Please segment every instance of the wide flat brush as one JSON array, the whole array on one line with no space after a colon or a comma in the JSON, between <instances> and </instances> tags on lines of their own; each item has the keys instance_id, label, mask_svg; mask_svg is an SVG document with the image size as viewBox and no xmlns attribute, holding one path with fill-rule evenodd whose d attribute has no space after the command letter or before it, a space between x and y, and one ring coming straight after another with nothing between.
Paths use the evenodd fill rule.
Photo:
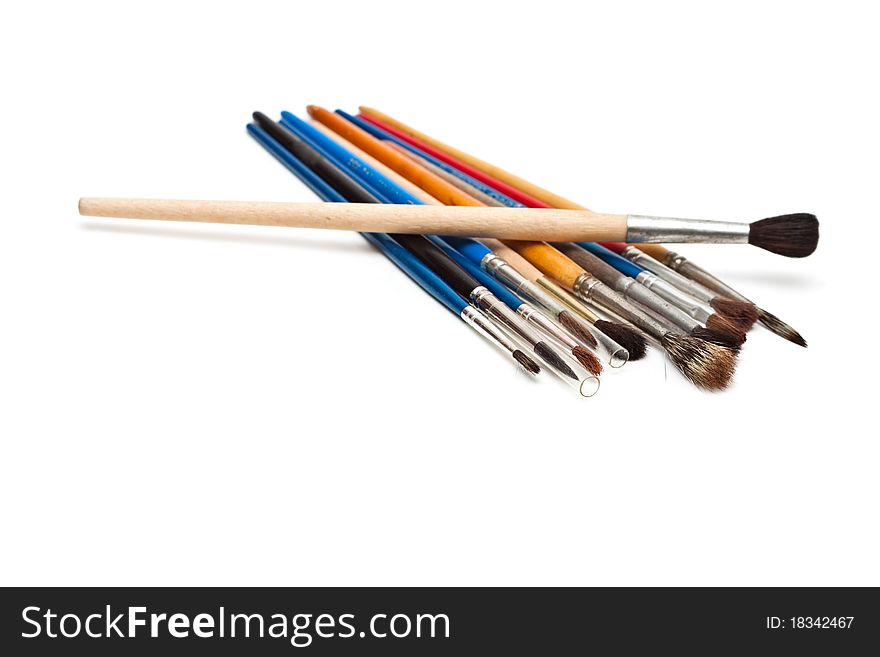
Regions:
<instances>
[{"instance_id":1,"label":"wide flat brush","mask_svg":"<svg viewBox=\"0 0 880 657\"><path fill-rule=\"evenodd\" d=\"M462 297L483 311L529 346L536 356L549 366L558 376L577 389L586 397L595 393L598 382L595 376L581 376L567 364L564 358L489 290L466 272L437 246L421 235L391 234L392 238L418 257ZM289 128L285 128L260 113L255 113L254 119L270 133L274 133L279 143L300 159L351 203L373 204L383 202L380 198L365 187L373 180L374 172L360 180L353 178L343 171L339 162L317 148L317 142L310 143L302 138L305 134L295 135ZM355 167L350 170L358 177L358 171L365 171L360 167ZM401 206L388 205L388 209Z\"/></svg>"},{"instance_id":2,"label":"wide flat brush","mask_svg":"<svg viewBox=\"0 0 880 657\"><path fill-rule=\"evenodd\" d=\"M426 292L500 350L510 356L523 371L533 375L540 373L540 367L513 341L481 312L466 302L428 268L410 253L386 235L374 233L362 236L377 248ZM321 179L287 151L265 131L254 124L249 124L248 131L253 137L323 200L330 202L346 202L343 196Z\"/></svg>"},{"instance_id":3,"label":"wide flat brush","mask_svg":"<svg viewBox=\"0 0 880 657\"><path fill-rule=\"evenodd\" d=\"M758 319L767 329L796 344L806 347L806 341L794 328L771 313L759 307L719 278L680 255L660 245L646 245L643 251L662 263L724 297L756 306ZM445 144L413 129L374 109L366 107L360 107L366 117L375 118L423 141L432 145L437 149L471 165L475 171L484 172L541 201L545 206L572 209L584 209L584 207L480 159ZM667 279L674 284L674 280Z\"/></svg>"}]
</instances>

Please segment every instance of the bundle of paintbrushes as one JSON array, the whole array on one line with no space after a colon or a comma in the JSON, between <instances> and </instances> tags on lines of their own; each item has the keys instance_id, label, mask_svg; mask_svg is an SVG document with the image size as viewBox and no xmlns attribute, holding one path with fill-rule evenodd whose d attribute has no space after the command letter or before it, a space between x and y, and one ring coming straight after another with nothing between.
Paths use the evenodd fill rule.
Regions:
<instances>
[{"instance_id":1,"label":"bundle of paintbrushes","mask_svg":"<svg viewBox=\"0 0 880 657\"><path fill-rule=\"evenodd\" d=\"M811 214L790 214L747 223L596 213L424 134L374 109L363 107L358 117L309 105L310 122L283 111L279 122L256 112L248 132L325 203L283 203L81 198L80 213L93 216L356 230L421 287L533 376L546 369L588 397L597 392L603 363L615 368L644 357L648 343L659 346L682 374L700 388L717 391L728 386L747 333L757 321L789 341L807 346L799 333L712 274L658 243L747 243L790 258L812 254L818 242L818 220Z\"/></svg>"}]
</instances>

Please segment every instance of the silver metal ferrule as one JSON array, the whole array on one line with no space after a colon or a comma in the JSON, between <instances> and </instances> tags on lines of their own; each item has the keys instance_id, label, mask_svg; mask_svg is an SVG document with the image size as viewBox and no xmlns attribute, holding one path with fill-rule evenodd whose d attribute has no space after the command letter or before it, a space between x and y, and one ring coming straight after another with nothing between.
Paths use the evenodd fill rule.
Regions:
<instances>
[{"instance_id":1,"label":"silver metal ferrule","mask_svg":"<svg viewBox=\"0 0 880 657\"><path fill-rule=\"evenodd\" d=\"M566 306L539 286L524 276L505 260L493 253L488 253L481 262L481 267L486 271L515 291L525 297L531 302L537 304L554 316L567 310Z\"/></svg>"},{"instance_id":2,"label":"silver metal ferrule","mask_svg":"<svg viewBox=\"0 0 880 657\"><path fill-rule=\"evenodd\" d=\"M602 284L589 274L582 274L575 282L573 289L575 295L593 303L631 323L658 340L670 330L660 322L638 308L624 297L610 288Z\"/></svg>"},{"instance_id":3,"label":"silver metal ferrule","mask_svg":"<svg viewBox=\"0 0 880 657\"><path fill-rule=\"evenodd\" d=\"M717 295L702 285L690 279L677 271L677 268L673 268L632 246L628 246L622 251L621 255L643 268L649 270L663 280L707 304ZM670 255L682 261L685 259L671 251Z\"/></svg>"},{"instance_id":4,"label":"silver metal ferrule","mask_svg":"<svg viewBox=\"0 0 880 657\"><path fill-rule=\"evenodd\" d=\"M657 295L681 310L700 323L705 323L713 311L707 308L698 300L655 275L646 271L642 271L637 275L636 280Z\"/></svg>"},{"instance_id":5,"label":"silver metal ferrule","mask_svg":"<svg viewBox=\"0 0 880 657\"><path fill-rule=\"evenodd\" d=\"M500 329L485 315L478 309L468 305L462 310L461 315L462 319L477 332L485 338L503 350L511 354L515 351L519 350L519 346Z\"/></svg>"},{"instance_id":6,"label":"silver metal ferrule","mask_svg":"<svg viewBox=\"0 0 880 657\"><path fill-rule=\"evenodd\" d=\"M735 244L748 243L750 226L746 223L728 222L635 215L628 215L626 242L657 243L667 242L676 243L716 243Z\"/></svg>"},{"instance_id":7,"label":"silver metal ferrule","mask_svg":"<svg viewBox=\"0 0 880 657\"><path fill-rule=\"evenodd\" d=\"M524 303L517 309L517 313L527 321L531 323L541 331L567 349L572 350L580 344L562 328L529 304Z\"/></svg>"},{"instance_id":8,"label":"silver metal ferrule","mask_svg":"<svg viewBox=\"0 0 880 657\"><path fill-rule=\"evenodd\" d=\"M653 312L661 318L670 322L675 326L689 332L700 325L696 320L652 291L647 287L638 283L633 279L628 279L628 283L624 289L619 290L628 300L638 304Z\"/></svg>"},{"instance_id":9,"label":"silver metal ferrule","mask_svg":"<svg viewBox=\"0 0 880 657\"><path fill-rule=\"evenodd\" d=\"M491 318L499 322L509 330L523 339L532 347L543 338L521 318L485 287L481 286L474 289L470 295L471 302L486 313Z\"/></svg>"}]
</instances>

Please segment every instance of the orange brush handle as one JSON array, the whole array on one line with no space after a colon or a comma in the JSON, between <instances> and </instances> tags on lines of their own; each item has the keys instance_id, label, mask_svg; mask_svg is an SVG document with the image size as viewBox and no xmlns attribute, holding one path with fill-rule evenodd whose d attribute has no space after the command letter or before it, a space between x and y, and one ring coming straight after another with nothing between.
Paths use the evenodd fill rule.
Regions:
<instances>
[{"instance_id":1,"label":"orange brush handle","mask_svg":"<svg viewBox=\"0 0 880 657\"><path fill-rule=\"evenodd\" d=\"M509 240L505 240L504 243L543 273L552 278L569 290L573 289L578 278L586 272L581 267L557 250L542 242L532 242Z\"/></svg>"}]
</instances>

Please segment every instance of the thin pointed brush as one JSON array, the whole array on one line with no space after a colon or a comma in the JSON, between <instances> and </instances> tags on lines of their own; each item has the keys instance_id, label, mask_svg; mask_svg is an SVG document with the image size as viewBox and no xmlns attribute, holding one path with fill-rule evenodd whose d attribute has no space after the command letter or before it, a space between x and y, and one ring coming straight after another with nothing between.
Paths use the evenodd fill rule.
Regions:
<instances>
[{"instance_id":1,"label":"thin pointed brush","mask_svg":"<svg viewBox=\"0 0 880 657\"><path fill-rule=\"evenodd\" d=\"M494 320L512 332L561 378L587 396L595 394L597 377L580 375L567 364L564 358L489 290L466 272L437 246L421 235L391 234L393 239L414 254L461 296L483 311ZM305 130L298 136L260 113L255 113L254 117L258 124L272 134L280 144L296 156L351 203L373 204L382 202L380 198L365 187L371 178L356 180L342 170L339 163L331 158L328 151L318 151L316 142L310 143L301 138L309 131ZM355 176L366 168L356 167L351 170Z\"/></svg>"},{"instance_id":2,"label":"thin pointed brush","mask_svg":"<svg viewBox=\"0 0 880 657\"><path fill-rule=\"evenodd\" d=\"M417 131L376 110L366 107L361 107L364 118L378 120L383 124L390 124L399 130L422 142L431 144L437 151L467 163L473 167L472 171L481 173L503 181L515 190L519 190L533 198L539 199L544 206L573 209L584 209L584 207L525 180L489 163L447 145ZM662 246L651 245L641 249L659 262L684 275L723 297L755 306L758 316L758 321L767 328L781 337L806 348L807 343L797 330L768 311L761 308L720 279L682 256ZM749 310L745 309L744 321L748 321ZM736 308L729 308L732 313L738 312ZM676 285L676 280L666 279Z\"/></svg>"},{"instance_id":3,"label":"thin pointed brush","mask_svg":"<svg viewBox=\"0 0 880 657\"><path fill-rule=\"evenodd\" d=\"M444 240L431 236L431 241L439 246L448 256L500 299L512 310L533 326L538 331L566 350L582 367L595 376L601 375L602 367L598 359L588 348L551 320L540 311L527 302L522 300L503 283L490 275ZM597 346L595 339L588 333L587 335L592 342L593 347Z\"/></svg>"},{"instance_id":4,"label":"thin pointed brush","mask_svg":"<svg viewBox=\"0 0 880 657\"><path fill-rule=\"evenodd\" d=\"M410 253L386 235L378 233L362 235L426 292L501 351L509 355L524 372L535 375L541 371L539 365L525 353L481 312L466 302L428 268ZM265 131L254 124L249 124L248 133L323 200L330 202L346 202L344 198L286 150Z\"/></svg>"},{"instance_id":5,"label":"thin pointed brush","mask_svg":"<svg viewBox=\"0 0 880 657\"><path fill-rule=\"evenodd\" d=\"M507 244L544 273L553 278L576 296L604 308L632 323L658 341L664 349L672 362L686 378L699 387L709 390L720 390L727 387L734 372L738 350L695 337L674 332L645 312L636 307L559 251L541 243L512 241Z\"/></svg>"},{"instance_id":6,"label":"thin pointed brush","mask_svg":"<svg viewBox=\"0 0 880 657\"><path fill-rule=\"evenodd\" d=\"M693 336L735 348L741 347L746 339L745 333L737 326L727 320L714 315L709 318L714 322L706 326L689 314L667 301L648 287L640 283L634 278L622 272L583 246L571 243L555 243L555 247L601 281L631 301L646 308L671 324Z\"/></svg>"}]
</instances>

